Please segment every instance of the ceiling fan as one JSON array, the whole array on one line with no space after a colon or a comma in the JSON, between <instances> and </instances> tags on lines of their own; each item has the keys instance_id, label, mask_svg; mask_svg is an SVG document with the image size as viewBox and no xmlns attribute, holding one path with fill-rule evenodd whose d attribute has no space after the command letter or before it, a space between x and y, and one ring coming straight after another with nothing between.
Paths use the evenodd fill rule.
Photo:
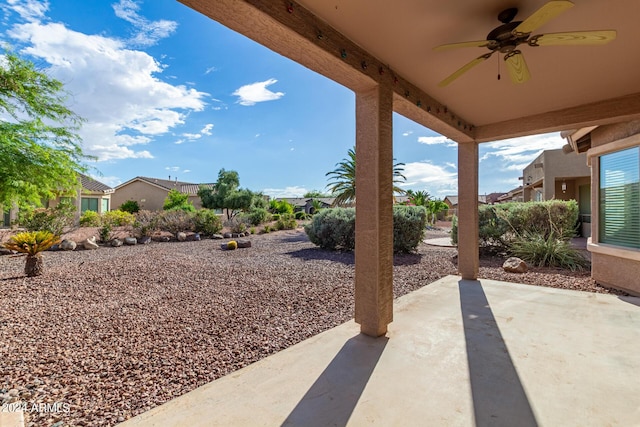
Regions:
<instances>
[{"instance_id":1,"label":"ceiling fan","mask_svg":"<svg viewBox=\"0 0 640 427\"><path fill-rule=\"evenodd\" d=\"M491 57L494 53L499 52L504 54L504 58L511 80L515 83L524 83L530 79L530 73L521 51L517 47L522 44L534 47L556 45L600 45L608 43L616 38L616 30L581 31L530 35L534 31L572 7L573 3L567 0L551 0L523 21L513 21L518 12L518 8L510 8L503 11L498 15L498 19L502 24L491 31L484 40L454 43L441 45L434 48L435 52L458 48L469 47L487 47L490 52L484 54L471 61L440 82L438 87L445 87L472 68Z\"/></svg>"}]
</instances>

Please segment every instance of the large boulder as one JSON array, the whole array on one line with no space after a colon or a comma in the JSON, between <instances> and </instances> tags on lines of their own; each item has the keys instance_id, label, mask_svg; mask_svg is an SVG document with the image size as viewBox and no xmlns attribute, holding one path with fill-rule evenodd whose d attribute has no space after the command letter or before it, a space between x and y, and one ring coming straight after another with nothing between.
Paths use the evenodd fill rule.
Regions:
<instances>
[{"instance_id":1,"label":"large boulder","mask_svg":"<svg viewBox=\"0 0 640 427\"><path fill-rule=\"evenodd\" d=\"M88 250L92 250L100 248L99 247L99 246L96 242L96 238L97 237L93 236L88 238L83 242L83 247Z\"/></svg>"},{"instance_id":2,"label":"large boulder","mask_svg":"<svg viewBox=\"0 0 640 427\"><path fill-rule=\"evenodd\" d=\"M134 237L125 237L124 242L127 245L136 245L138 242L136 238Z\"/></svg>"},{"instance_id":3,"label":"large boulder","mask_svg":"<svg viewBox=\"0 0 640 427\"><path fill-rule=\"evenodd\" d=\"M59 244L60 249L67 251L72 251L76 249L77 245L75 241L65 239Z\"/></svg>"},{"instance_id":4,"label":"large boulder","mask_svg":"<svg viewBox=\"0 0 640 427\"><path fill-rule=\"evenodd\" d=\"M143 236L138 239L138 243L144 245L149 244L152 240L150 236Z\"/></svg>"},{"instance_id":5,"label":"large boulder","mask_svg":"<svg viewBox=\"0 0 640 427\"><path fill-rule=\"evenodd\" d=\"M525 261L517 257L510 257L504 262L503 267L504 271L514 273L524 273L528 271L528 267Z\"/></svg>"},{"instance_id":6,"label":"large boulder","mask_svg":"<svg viewBox=\"0 0 640 427\"><path fill-rule=\"evenodd\" d=\"M237 243L237 247L240 248L250 248L251 246L251 241L247 240L238 240Z\"/></svg>"}]
</instances>

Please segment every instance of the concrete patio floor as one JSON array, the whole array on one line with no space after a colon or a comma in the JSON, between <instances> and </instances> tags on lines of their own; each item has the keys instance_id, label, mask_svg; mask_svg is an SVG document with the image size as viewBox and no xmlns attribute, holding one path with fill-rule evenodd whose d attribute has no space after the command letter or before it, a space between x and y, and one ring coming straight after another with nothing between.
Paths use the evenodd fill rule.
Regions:
<instances>
[{"instance_id":1,"label":"concrete patio floor","mask_svg":"<svg viewBox=\"0 0 640 427\"><path fill-rule=\"evenodd\" d=\"M316 426L373 425L388 426L411 425L438 426L640 426L640 298L587 293L486 280L464 281L456 276L449 276L396 300L394 318L386 337L375 339L360 335L358 325L352 321L325 332L184 395L126 422L121 426Z\"/></svg>"}]
</instances>

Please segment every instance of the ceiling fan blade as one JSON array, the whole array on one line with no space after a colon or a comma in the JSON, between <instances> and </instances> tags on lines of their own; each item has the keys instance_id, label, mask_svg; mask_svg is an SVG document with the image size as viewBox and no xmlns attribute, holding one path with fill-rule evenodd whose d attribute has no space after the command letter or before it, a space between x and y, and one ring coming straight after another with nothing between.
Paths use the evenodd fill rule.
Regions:
<instances>
[{"instance_id":1,"label":"ceiling fan blade","mask_svg":"<svg viewBox=\"0 0 640 427\"><path fill-rule=\"evenodd\" d=\"M573 6L573 3L567 0L552 0L547 3L522 22L513 30L513 34L528 34L545 24Z\"/></svg>"},{"instance_id":2,"label":"ceiling fan blade","mask_svg":"<svg viewBox=\"0 0 640 427\"><path fill-rule=\"evenodd\" d=\"M615 39L617 35L616 30L598 30L596 31L587 31L569 32L542 34L533 36L528 40L528 44L531 46L569 45L603 45Z\"/></svg>"},{"instance_id":3,"label":"ceiling fan blade","mask_svg":"<svg viewBox=\"0 0 640 427\"><path fill-rule=\"evenodd\" d=\"M454 43L446 44L438 46L433 48L434 51L443 51L451 49L469 47L484 47L491 43L487 40L479 40L477 41L473 41Z\"/></svg>"},{"instance_id":4,"label":"ceiling fan blade","mask_svg":"<svg viewBox=\"0 0 640 427\"><path fill-rule=\"evenodd\" d=\"M505 60L507 67L511 80L515 83L523 83L529 80L531 76L527 65L523 55L520 50L515 50L505 55Z\"/></svg>"},{"instance_id":5,"label":"ceiling fan blade","mask_svg":"<svg viewBox=\"0 0 640 427\"><path fill-rule=\"evenodd\" d=\"M491 52L483 55L469 62L449 76L438 84L439 87L444 87L448 85L452 82L475 66L481 63L490 57L494 52Z\"/></svg>"}]
</instances>

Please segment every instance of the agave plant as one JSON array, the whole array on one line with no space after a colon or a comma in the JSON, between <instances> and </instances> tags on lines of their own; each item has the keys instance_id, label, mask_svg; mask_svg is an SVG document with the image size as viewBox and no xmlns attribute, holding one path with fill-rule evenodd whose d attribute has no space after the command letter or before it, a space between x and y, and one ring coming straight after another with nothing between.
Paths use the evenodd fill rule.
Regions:
<instances>
[{"instance_id":1,"label":"agave plant","mask_svg":"<svg viewBox=\"0 0 640 427\"><path fill-rule=\"evenodd\" d=\"M48 249L60 241L59 237L47 231L36 231L34 232L25 232L19 233L11 237L9 241L3 245L5 248L27 254L25 266L25 274L29 277L39 276L43 273L44 266L41 252Z\"/></svg>"}]
</instances>

